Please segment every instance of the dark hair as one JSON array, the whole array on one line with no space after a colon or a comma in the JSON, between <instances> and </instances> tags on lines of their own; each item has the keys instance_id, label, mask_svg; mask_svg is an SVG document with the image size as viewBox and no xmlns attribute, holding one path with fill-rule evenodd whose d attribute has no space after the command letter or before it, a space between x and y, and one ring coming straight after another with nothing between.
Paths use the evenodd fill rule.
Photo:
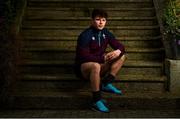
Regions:
<instances>
[{"instance_id":1,"label":"dark hair","mask_svg":"<svg viewBox=\"0 0 180 119\"><path fill-rule=\"evenodd\" d=\"M92 12L91 18L93 19L98 16L101 17L107 18L108 16L107 12L105 10L101 9L94 9Z\"/></svg>"}]
</instances>

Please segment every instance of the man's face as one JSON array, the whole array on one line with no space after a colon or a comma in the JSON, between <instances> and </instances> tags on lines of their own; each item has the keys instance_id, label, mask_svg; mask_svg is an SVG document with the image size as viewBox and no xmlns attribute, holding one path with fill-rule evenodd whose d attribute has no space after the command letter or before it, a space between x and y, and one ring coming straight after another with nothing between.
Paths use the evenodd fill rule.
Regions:
<instances>
[{"instance_id":1,"label":"man's face","mask_svg":"<svg viewBox=\"0 0 180 119\"><path fill-rule=\"evenodd\" d=\"M92 20L92 24L96 29L101 30L105 27L106 23L106 18L97 16L98 17L96 17Z\"/></svg>"}]
</instances>

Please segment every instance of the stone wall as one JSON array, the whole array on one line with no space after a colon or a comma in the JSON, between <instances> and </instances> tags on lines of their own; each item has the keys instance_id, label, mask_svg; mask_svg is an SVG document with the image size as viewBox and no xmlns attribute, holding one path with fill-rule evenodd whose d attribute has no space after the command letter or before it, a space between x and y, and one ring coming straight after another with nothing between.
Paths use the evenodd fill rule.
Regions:
<instances>
[{"instance_id":1,"label":"stone wall","mask_svg":"<svg viewBox=\"0 0 180 119\"><path fill-rule=\"evenodd\" d=\"M169 80L169 84L170 84L169 86L170 92L179 96L180 96L180 60L176 60L166 59L165 64L166 68L165 66L166 71L165 69L168 78Z\"/></svg>"},{"instance_id":2,"label":"stone wall","mask_svg":"<svg viewBox=\"0 0 180 119\"><path fill-rule=\"evenodd\" d=\"M19 14L23 13L21 12L25 3L25 0L1 0L0 5L0 49L0 107L2 107L2 105L9 97L9 93L12 88L13 84L16 80L18 75L17 74L18 70L17 67L17 63L19 60L18 54L19 46L19 41L20 37L19 33L18 28L20 25L20 18Z\"/></svg>"}]
</instances>

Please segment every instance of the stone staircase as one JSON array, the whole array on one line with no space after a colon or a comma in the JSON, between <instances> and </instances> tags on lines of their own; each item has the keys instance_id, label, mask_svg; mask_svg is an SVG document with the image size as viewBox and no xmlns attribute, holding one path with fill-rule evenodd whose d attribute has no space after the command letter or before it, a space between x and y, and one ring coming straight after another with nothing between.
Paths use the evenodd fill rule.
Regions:
<instances>
[{"instance_id":1,"label":"stone staircase","mask_svg":"<svg viewBox=\"0 0 180 119\"><path fill-rule=\"evenodd\" d=\"M91 94L89 82L78 79L73 72L73 66L75 55L76 40L79 33L89 26L91 12L93 8L99 8L103 7L107 10L109 15L107 28L114 33L118 40L125 45L127 53L127 60L122 69L119 73L116 81L114 84L125 92L125 95L119 96L108 94L103 95L107 100L111 100L112 104L116 108L122 107L126 104L132 107L139 102L139 103L143 103L142 107L151 107L154 105L158 105L154 98L164 95L167 85L166 77L164 74L164 50L161 41L161 36L156 16L153 0L27 0L27 5L21 31L24 38L22 42L21 55L21 64L19 65L20 73L19 78L13 90L13 94L14 108L33 108L68 109L87 108L87 104L89 104ZM112 50L109 47L108 50Z\"/></svg>"}]
</instances>

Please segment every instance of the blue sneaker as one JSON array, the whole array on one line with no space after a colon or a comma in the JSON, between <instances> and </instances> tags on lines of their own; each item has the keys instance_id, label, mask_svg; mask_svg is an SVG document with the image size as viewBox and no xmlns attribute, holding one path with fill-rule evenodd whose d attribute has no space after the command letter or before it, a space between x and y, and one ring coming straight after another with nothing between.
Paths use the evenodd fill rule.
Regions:
<instances>
[{"instance_id":1,"label":"blue sneaker","mask_svg":"<svg viewBox=\"0 0 180 119\"><path fill-rule=\"evenodd\" d=\"M105 92L108 92L120 95L122 95L122 91L118 89L110 83L105 86L102 84L101 90Z\"/></svg>"},{"instance_id":2,"label":"blue sneaker","mask_svg":"<svg viewBox=\"0 0 180 119\"><path fill-rule=\"evenodd\" d=\"M105 105L104 101L102 100L100 100L98 101L92 105L92 109L95 110L99 110L97 111L108 113L109 111L109 110Z\"/></svg>"}]
</instances>

